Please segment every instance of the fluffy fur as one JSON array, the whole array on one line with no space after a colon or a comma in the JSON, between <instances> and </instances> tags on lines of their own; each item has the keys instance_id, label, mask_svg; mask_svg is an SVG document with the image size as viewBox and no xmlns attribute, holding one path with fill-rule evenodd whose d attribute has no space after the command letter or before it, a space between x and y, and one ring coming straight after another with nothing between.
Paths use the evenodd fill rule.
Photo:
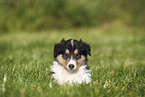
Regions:
<instances>
[{"instance_id":1,"label":"fluffy fur","mask_svg":"<svg viewBox=\"0 0 145 97\"><path fill-rule=\"evenodd\" d=\"M52 74L52 79L53 77L55 82L56 80L60 85L65 83L68 82L70 84L75 83L80 84L84 83L88 84L88 83L92 82L91 73L90 75L91 71L92 70L86 69L87 65L83 65L79 67L76 71L69 71L67 70L61 65L56 61L54 61L52 66L51 67L51 72L55 72Z\"/></svg>"},{"instance_id":2,"label":"fluffy fur","mask_svg":"<svg viewBox=\"0 0 145 97\"><path fill-rule=\"evenodd\" d=\"M52 77L53 79L54 77L54 81L58 82L60 84L68 83L70 84L75 83L80 84L84 83L89 84L87 83L92 82L91 76L90 72L91 72L87 63L88 63L87 55L91 56L91 50L90 45L84 42L80 39L80 41L73 39L66 40L62 39L60 42L60 43L55 44L54 49L54 61L52 66L51 67L51 72L53 72Z\"/></svg>"}]
</instances>

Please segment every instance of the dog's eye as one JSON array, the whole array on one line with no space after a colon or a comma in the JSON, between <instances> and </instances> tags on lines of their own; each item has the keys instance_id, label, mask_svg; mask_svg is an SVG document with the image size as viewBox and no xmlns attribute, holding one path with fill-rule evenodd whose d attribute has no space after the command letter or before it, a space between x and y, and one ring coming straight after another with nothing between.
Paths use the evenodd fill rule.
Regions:
<instances>
[{"instance_id":1,"label":"dog's eye","mask_svg":"<svg viewBox=\"0 0 145 97\"><path fill-rule=\"evenodd\" d=\"M69 54L65 53L63 56L64 59L67 59L69 56Z\"/></svg>"},{"instance_id":2,"label":"dog's eye","mask_svg":"<svg viewBox=\"0 0 145 97\"><path fill-rule=\"evenodd\" d=\"M77 60L81 58L81 56L77 53L76 55L75 53L75 57Z\"/></svg>"}]
</instances>

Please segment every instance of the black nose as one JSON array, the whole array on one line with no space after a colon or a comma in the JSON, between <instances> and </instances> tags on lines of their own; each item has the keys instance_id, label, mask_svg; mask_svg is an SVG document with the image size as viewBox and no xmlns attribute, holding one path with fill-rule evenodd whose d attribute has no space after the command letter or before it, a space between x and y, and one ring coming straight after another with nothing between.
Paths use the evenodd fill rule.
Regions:
<instances>
[{"instance_id":1,"label":"black nose","mask_svg":"<svg viewBox=\"0 0 145 97\"><path fill-rule=\"evenodd\" d=\"M75 67L74 66L73 64L70 64L69 67L71 70Z\"/></svg>"}]
</instances>

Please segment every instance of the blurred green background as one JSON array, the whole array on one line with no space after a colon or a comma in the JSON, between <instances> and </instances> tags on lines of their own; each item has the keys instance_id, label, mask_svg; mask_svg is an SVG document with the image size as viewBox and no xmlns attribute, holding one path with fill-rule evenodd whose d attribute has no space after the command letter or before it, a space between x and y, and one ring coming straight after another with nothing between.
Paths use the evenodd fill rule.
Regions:
<instances>
[{"instance_id":1,"label":"blurred green background","mask_svg":"<svg viewBox=\"0 0 145 97\"><path fill-rule=\"evenodd\" d=\"M37 32L46 30L51 29L63 29L89 27L98 27L106 25L116 24L134 27L141 27L141 28L145 26L145 0L0 0L0 33L5 33L18 31L33 31Z\"/></svg>"}]
</instances>

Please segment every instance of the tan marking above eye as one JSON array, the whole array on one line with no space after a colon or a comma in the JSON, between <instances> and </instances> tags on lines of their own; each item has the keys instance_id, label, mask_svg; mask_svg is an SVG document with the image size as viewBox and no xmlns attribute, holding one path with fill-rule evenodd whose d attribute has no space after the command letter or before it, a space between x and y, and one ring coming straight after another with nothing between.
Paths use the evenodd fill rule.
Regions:
<instances>
[{"instance_id":1,"label":"tan marking above eye","mask_svg":"<svg viewBox=\"0 0 145 97\"><path fill-rule=\"evenodd\" d=\"M77 54L78 52L77 48L74 52L74 54Z\"/></svg>"},{"instance_id":2,"label":"tan marking above eye","mask_svg":"<svg viewBox=\"0 0 145 97\"><path fill-rule=\"evenodd\" d=\"M68 54L69 54L69 50L67 48L65 52Z\"/></svg>"}]
</instances>

